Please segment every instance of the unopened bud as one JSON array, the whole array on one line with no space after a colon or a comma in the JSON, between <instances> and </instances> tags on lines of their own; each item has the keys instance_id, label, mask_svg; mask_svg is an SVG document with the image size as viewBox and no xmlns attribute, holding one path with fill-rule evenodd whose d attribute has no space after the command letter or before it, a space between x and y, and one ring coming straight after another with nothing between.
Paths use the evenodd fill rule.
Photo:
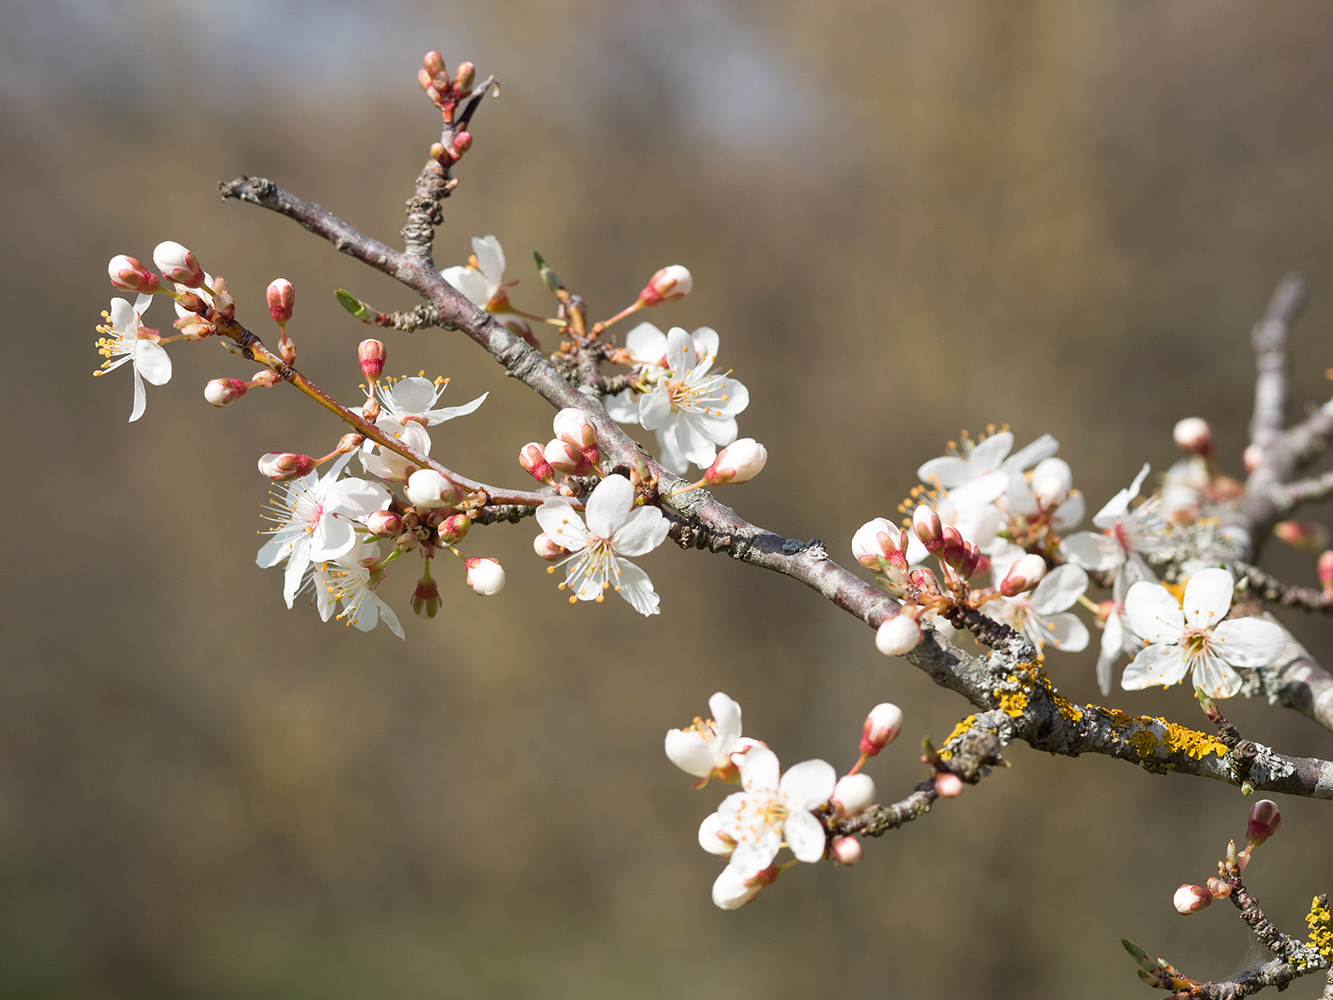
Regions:
<instances>
[{"instance_id":1,"label":"unopened bud","mask_svg":"<svg viewBox=\"0 0 1333 1000\"><path fill-rule=\"evenodd\" d=\"M276 372L269 369L265 369L257 373L255 377L252 381L252 386L267 388L275 386L282 380L280 375Z\"/></svg>"},{"instance_id":2,"label":"unopened bud","mask_svg":"<svg viewBox=\"0 0 1333 1000\"><path fill-rule=\"evenodd\" d=\"M212 292L213 296L213 308L215 312L225 319L230 321L234 318L235 308L234 298L227 289L224 278L220 275L214 279Z\"/></svg>"},{"instance_id":3,"label":"unopened bud","mask_svg":"<svg viewBox=\"0 0 1333 1000\"><path fill-rule=\"evenodd\" d=\"M1041 509L1049 511L1059 507L1069 496L1072 486L1072 472L1067 462L1057 458L1048 458L1041 461L1034 470L1032 484L1033 493Z\"/></svg>"},{"instance_id":4,"label":"unopened bud","mask_svg":"<svg viewBox=\"0 0 1333 1000\"><path fill-rule=\"evenodd\" d=\"M863 858L863 849L859 838L852 836L843 836L833 838L831 849L831 855L834 861L840 866L847 867L854 865Z\"/></svg>"},{"instance_id":5,"label":"unopened bud","mask_svg":"<svg viewBox=\"0 0 1333 1000\"><path fill-rule=\"evenodd\" d=\"M445 63L442 56L438 51L432 50L425 54L423 58L423 68L433 79L447 75Z\"/></svg>"},{"instance_id":6,"label":"unopened bud","mask_svg":"<svg viewBox=\"0 0 1333 1000\"><path fill-rule=\"evenodd\" d=\"M195 292L187 290L181 294L177 301L180 306L188 312L201 315L206 313L208 307L204 299Z\"/></svg>"},{"instance_id":7,"label":"unopened bud","mask_svg":"<svg viewBox=\"0 0 1333 1000\"><path fill-rule=\"evenodd\" d=\"M454 87L457 91L465 93L470 90L475 79L475 65L469 61L463 61L456 69L454 77Z\"/></svg>"},{"instance_id":8,"label":"unopened bud","mask_svg":"<svg viewBox=\"0 0 1333 1000\"><path fill-rule=\"evenodd\" d=\"M399 515L388 510L377 510L368 515L365 522L370 534L380 537L393 537L399 535L403 529L403 521Z\"/></svg>"},{"instance_id":9,"label":"unopened bud","mask_svg":"<svg viewBox=\"0 0 1333 1000\"><path fill-rule=\"evenodd\" d=\"M1215 899L1219 899L1228 898L1231 894L1232 890L1232 886L1221 879L1216 877L1210 877L1206 883L1206 887L1211 896Z\"/></svg>"},{"instance_id":10,"label":"unopened bud","mask_svg":"<svg viewBox=\"0 0 1333 1000\"><path fill-rule=\"evenodd\" d=\"M912 520L913 531L929 552L933 554L939 551L943 545L943 525L937 511L926 504L920 504L914 510Z\"/></svg>"},{"instance_id":11,"label":"unopened bud","mask_svg":"<svg viewBox=\"0 0 1333 1000\"><path fill-rule=\"evenodd\" d=\"M165 241L156 247L153 254L155 265L165 278L187 288L199 288L205 283L206 276L192 252L180 244L173 241Z\"/></svg>"},{"instance_id":12,"label":"unopened bud","mask_svg":"<svg viewBox=\"0 0 1333 1000\"><path fill-rule=\"evenodd\" d=\"M1002 595L1011 598L1034 588L1046 574L1047 564L1043 557L1034 553L1029 553L1018 559L1009 570L999 588Z\"/></svg>"},{"instance_id":13,"label":"unopened bud","mask_svg":"<svg viewBox=\"0 0 1333 1000\"><path fill-rule=\"evenodd\" d=\"M218 407L225 406L243 396L247 391L247 386L245 382L232 378L220 378L211 380L206 384L204 392L205 399L211 404Z\"/></svg>"},{"instance_id":14,"label":"unopened bud","mask_svg":"<svg viewBox=\"0 0 1333 1000\"><path fill-rule=\"evenodd\" d=\"M543 454L545 460L553 470L569 475L583 475L591 470L591 464L582 450L562 440L554 439L546 445Z\"/></svg>"},{"instance_id":15,"label":"unopened bud","mask_svg":"<svg viewBox=\"0 0 1333 1000\"><path fill-rule=\"evenodd\" d=\"M1174 427L1173 436L1175 443L1184 450L1191 453L1206 456L1212 453L1214 442L1213 432L1208 422L1202 418L1192 417L1180 420Z\"/></svg>"},{"instance_id":16,"label":"unopened bud","mask_svg":"<svg viewBox=\"0 0 1333 1000\"><path fill-rule=\"evenodd\" d=\"M1263 449L1259 446L1255 444L1250 444L1244 450L1242 456L1243 465L1247 474L1253 474L1262 462L1264 456Z\"/></svg>"},{"instance_id":17,"label":"unopened bud","mask_svg":"<svg viewBox=\"0 0 1333 1000\"><path fill-rule=\"evenodd\" d=\"M1180 914L1185 915L1196 913L1212 904L1213 897L1206 887L1190 884L1184 884L1179 887L1173 896L1173 905Z\"/></svg>"},{"instance_id":18,"label":"unopened bud","mask_svg":"<svg viewBox=\"0 0 1333 1000\"><path fill-rule=\"evenodd\" d=\"M768 455L764 446L751 438L741 438L721 450L712 464L704 473L704 480L711 485L730 483L744 483L755 477L765 467Z\"/></svg>"},{"instance_id":19,"label":"unopened bud","mask_svg":"<svg viewBox=\"0 0 1333 1000\"><path fill-rule=\"evenodd\" d=\"M383 371L387 356L387 351L384 344L380 341L375 339L365 339L358 345L358 358L361 370L364 376L372 382L380 377Z\"/></svg>"},{"instance_id":20,"label":"unopened bud","mask_svg":"<svg viewBox=\"0 0 1333 1000\"><path fill-rule=\"evenodd\" d=\"M499 592L505 584L505 573L500 563L495 558L479 558L471 557L466 560L466 576L468 585L477 593L484 596L491 596Z\"/></svg>"},{"instance_id":21,"label":"unopened bud","mask_svg":"<svg viewBox=\"0 0 1333 1000\"><path fill-rule=\"evenodd\" d=\"M896 739L901 730L904 718L902 710L892 703L881 703L872 709L865 720L859 750L864 757L876 756L883 748Z\"/></svg>"},{"instance_id":22,"label":"unopened bud","mask_svg":"<svg viewBox=\"0 0 1333 1000\"><path fill-rule=\"evenodd\" d=\"M554 541L543 532L538 534L534 539L533 546L535 553L544 560L554 561L568 554L568 550Z\"/></svg>"},{"instance_id":23,"label":"unopened bud","mask_svg":"<svg viewBox=\"0 0 1333 1000\"><path fill-rule=\"evenodd\" d=\"M441 599L436 581L428 576L423 576L418 582L411 598L411 606L415 614L429 618L433 618L437 613L441 604Z\"/></svg>"},{"instance_id":24,"label":"unopened bud","mask_svg":"<svg viewBox=\"0 0 1333 1000\"><path fill-rule=\"evenodd\" d=\"M470 147L473 140L471 134L465 131L460 131L453 138L450 145L450 149L454 159L460 158Z\"/></svg>"},{"instance_id":25,"label":"unopened bud","mask_svg":"<svg viewBox=\"0 0 1333 1000\"><path fill-rule=\"evenodd\" d=\"M981 570L981 564L984 557L975 544L965 541L963 547L963 554L956 567L961 576L965 579L970 579L978 574Z\"/></svg>"},{"instance_id":26,"label":"unopened bud","mask_svg":"<svg viewBox=\"0 0 1333 1000\"><path fill-rule=\"evenodd\" d=\"M961 795L965 785L959 776L951 772L944 771L936 774L934 782L937 795L942 798L953 798Z\"/></svg>"},{"instance_id":27,"label":"unopened bud","mask_svg":"<svg viewBox=\"0 0 1333 1000\"><path fill-rule=\"evenodd\" d=\"M471 518L466 514L452 514L443 519L438 526L437 530L440 543L444 545L455 545L465 537L471 526Z\"/></svg>"},{"instance_id":28,"label":"unopened bud","mask_svg":"<svg viewBox=\"0 0 1333 1000\"><path fill-rule=\"evenodd\" d=\"M522 467L539 482L549 485L554 481L555 471L545 458L543 446L535 441L525 445L520 452L519 462Z\"/></svg>"},{"instance_id":29,"label":"unopened bud","mask_svg":"<svg viewBox=\"0 0 1333 1000\"><path fill-rule=\"evenodd\" d=\"M858 815L875 801L875 785L870 776L863 773L858 773L842 777L836 783L831 802L841 816L845 818Z\"/></svg>"},{"instance_id":30,"label":"unopened bud","mask_svg":"<svg viewBox=\"0 0 1333 1000\"><path fill-rule=\"evenodd\" d=\"M897 551L902 530L885 518L876 518L862 525L853 536L851 546L854 556L861 565L867 568L879 569L881 558L886 558L892 553Z\"/></svg>"},{"instance_id":31,"label":"unopened bud","mask_svg":"<svg viewBox=\"0 0 1333 1000\"><path fill-rule=\"evenodd\" d=\"M557 413L553 421L553 429L557 438L581 451L595 446L597 441L595 428L588 413L580 409L571 407L562 409Z\"/></svg>"},{"instance_id":32,"label":"unopened bud","mask_svg":"<svg viewBox=\"0 0 1333 1000\"><path fill-rule=\"evenodd\" d=\"M701 824L698 831L698 841L705 851L718 856L728 856L735 850L736 842L732 837L723 830L720 815L715 812L706 817Z\"/></svg>"},{"instance_id":33,"label":"unopened bud","mask_svg":"<svg viewBox=\"0 0 1333 1000\"><path fill-rule=\"evenodd\" d=\"M409 530L399 535L395 539L395 546L405 552L410 552L416 549L420 543L420 539L414 531Z\"/></svg>"},{"instance_id":34,"label":"unopened bud","mask_svg":"<svg viewBox=\"0 0 1333 1000\"><path fill-rule=\"evenodd\" d=\"M663 302L685 297L692 289L692 275L683 265L670 265L657 271L639 295L639 302L646 306L654 306Z\"/></svg>"},{"instance_id":35,"label":"unopened bud","mask_svg":"<svg viewBox=\"0 0 1333 1000\"><path fill-rule=\"evenodd\" d=\"M1281 814L1275 802L1264 799L1254 803L1249 810L1246 837L1247 843L1254 846L1259 846L1276 833L1281 823Z\"/></svg>"},{"instance_id":36,"label":"unopened bud","mask_svg":"<svg viewBox=\"0 0 1333 1000\"><path fill-rule=\"evenodd\" d=\"M458 486L445 476L434 469L422 469L413 473L408 479L405 486L405 493L409 501L419 508L430 510L454 505L462 498L462 493Z\"/></svg>"},{"instance_id":37,"label":"unopened bud","mask_svg":"<svg viewBox=\"0 0 1333 1000\"><path fill-rule=\"evenodd\" d=\"M433 88L433 80L431 75L425 68L418 70L418 81L423 90L429 93Z\"/></svg>"},{"instance_id":38,"label":"unopened bud","mask_svg":"<svg viewBox=\"0 0 1333 1000\"><path fill-rule=\"evenodd\" d=\"M765 886L776 880L781 870L777 865L771 865L756 875L746 878L739 873L741 869L732 865L727 865L718 876L712 887L712 898L715 905L724 910L734 910L753 901Z\"/></svg>"},{"instance_id":39,"label":"unopened bud","mask_svg":"<svg viewBox=\"0 0 1333 1000\"><path fill-rule=\"evenodd\" d=\"M908 615L901 613L881 624L877 630L875 642L880 652L887 656L904 655L916 647L922 639L922 632L918 623Z\"/></svg>"},{"instance_id":40,"label":"unopened bud","mask_svg":"<svg viewBox=\"0 0 1333 1000\"><path fill-rule=\"evenodd\" d=\"M910 582L926 595L936 595L941 593L936 575L930 568L922 567L912 571L909 576Z\"/></svg>"},{"instance_id":41,"label":"unopened bud","mask_svg":"<svg viewBox=\"0 0 1333 1000\"><path fill-rule=\"evenodd\" d=\"M284 481L308 474L316 467L315 459L309 455L273 452L262 455L258 461L258 469L261 474L277 481Z\"/></svg>"},{"instance_id":42,"label":"unopened bud","mask_svg":"<svg viewBox=\"0 0 1333 1000\"><path fill-rule=\"evenodd\" d=\"M939 557L945 564L955 568L959 567L966 555L966 543L959 531L950 524L943 527L943 543L939 552Z\"/></svg>"},{"instance_id":43,"label":"unopened bud","mask_svg":"<svg viewBox=\"0 0 1333 1000\"><path fill-rule=\"evenodd\" d=\"M151 293L159 287L159 277L135 258L124 255L119 255L111 259L108 270L112 285L119 290L143 293Z\"/></svg>"},{"instance_id":44,"label":"unopened bud","mask_svg":"<svg viewBox=\"0 0 1333 1000\"><path fill-rule=\"evenodd\" d=\"M1329 540L1328 528L1317 522L1293 521L1289 520L1280 522L1274 526L1273 533L1280 540L1300 550L1312 553L1326 548Z\"/></svg>"},{"instance_id":45,"label":"unopened bud","mask_svg":"<svg viewBox=\"0 0 1333 1000\"><path fill-rule=\"evenodd\" d=\"M292 318L294 305L294 289L290 281L280 278L269 283L266 293L267 302L272 318L279 326L283 326Z\"/></svg>"}]
</instances>

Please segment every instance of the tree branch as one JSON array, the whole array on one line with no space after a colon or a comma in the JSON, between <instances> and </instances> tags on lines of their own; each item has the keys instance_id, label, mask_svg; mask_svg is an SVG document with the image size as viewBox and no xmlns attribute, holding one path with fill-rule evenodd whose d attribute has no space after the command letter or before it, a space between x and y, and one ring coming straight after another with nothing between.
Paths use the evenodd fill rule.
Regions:
<instances>
[{"instance_id":1,"label":"tree branch","mask_svg":"<svg viewBox=\"0 0 1333 1000\"><path fill-rule=\"evenodd\" d=\"M1264 317L1254 328L1252 335L1258 373L1253 414L1250 427L1251 442L1263 448L1282 431L1288 393L1287 356L1286 346L1289 328L1303 310L1306 302L1306 287L1303 277L1293 273L1283 278L1274 291Z\"/></svg>"}]
</instances>

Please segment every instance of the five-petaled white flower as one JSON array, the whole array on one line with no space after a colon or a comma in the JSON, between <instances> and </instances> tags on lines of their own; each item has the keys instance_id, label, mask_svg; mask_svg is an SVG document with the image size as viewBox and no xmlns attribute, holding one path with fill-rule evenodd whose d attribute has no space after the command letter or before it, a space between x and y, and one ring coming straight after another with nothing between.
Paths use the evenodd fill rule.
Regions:
<instances>
[{"instance_id":1,"label":"five-petaled white flower","mask_svg":"<svg viewBox=\"0 0 1333 1000\"><path fill-rule=\"evenodd\" d=\"M953 489L993 472L1000 471L1009 474L1024 471L1056 453L1059 444L1050 434L1045 434L1013 455L1009 455L1013 445L1013 433L1002 430L975 443L964 437L961 447L953 446L960 452L929 460L918 468L918 475L923 483L940 485L946 489Z\"/></svg>"},{"instance_id":2,"label":"five-petaled white flower","mask_svg":"<svg viewBox=\"0 0 1333 1000\"><path fill-rule=\"evenodd\" d=\"M94 374L99 376L130 362L132 366L134 379L134 400L129 422L134 422L142 416L146 407L146 393L143 383L145 379L153 385L162 385L169 381L172 374L172 365L168 355L158 342L157 332L141 325L141 317L152 299L151 295L139 294L133 307L127 300L118 297L112 299L109 313L104 312L103 317L107 322L98 326L96 331L104 335L97 342L98 351L107 359Z\"/></svg>"},{"instance_id":3,"label":"five-petaled white flower","mask_svg":"<svg viewBox=\"0 0 1333 1000\"><path fill-rule=\"evenodd\" d=\"M271 505L277 515L267 515L279 525L271 532L272 537L258 551L256 561L261 568L268 568L286 560L284 598L289 609L304 583L306 572L312 563L335 560L351 551L357 542L352 520L362 520L374 511L386 509L392 501L392 495L381 486L359 479L337 480L352 455L348 453L338 458L322 478L316 470L298 479L280 485L282 495L274 493Z\"/></svg>"},{"instance_id":4,"label":"five-petaled white flower","mask_svg":"<svg viewBox=\"0 0 1333 1000\"><path fill-rule=\"evenodd\" d=\"M602 600L605 589L612 588L643 615L658 614L659 599L647 574L624 557L642 555L657 547L665 540L669 525L659 508L634 506L634 488L625 476L611 475L601 481L592 492L586 504L586 526L567 499L557 497L546 500L536 511L537 520L548 537L571 553L564 561L552 567L567 566L566 578L560 586L574 589L571 600Z\"/></svg>"},{"instance_id":5,"label":"five-petaled white flower","mask_svg":"<svg viewBox=\"0 0 1333 1000\"><path fill-rule=\"evenodd\" d=\"M1271 664L1280 656L1287 643L1281 626L1251 617L1226 620L1234 592L1234 579L1226 569L1208 568L1198 571L1185 583L1183 607L1164 585L1143 581L1133 584L1125 599L1125 612L1130 629L1148 643L1125 668L1121 686L1128 690L1179 683L1192 669L1194 686L1213 699L1236 695L1243 681L1233 667L1255 668Z\"/></svg>"},{"instance_id":6,"label":"five-petaled white flower","mask_svg":"<svg viewBox=\"0 0 1333 1000\"><path fill-rule=\"evenodd\" d=\"M406 377L386 385L377 386L382 409L382 418L387 418L402 424L412 421L431 426L471 413L481 406L489 394L485 393L468 403L455 407L434 407L449 383L447 379L440 379L434 382L423 377Z\"/></svg>"},{"instance_id":7,"label":"five-petaled white flower","mask_svg":"<svg viewBox=\"0 0 1333 1000\"><path fill-rule=\"evenodd\" d=\"M684 729L673 729L666 732L665 751L669 759L688 774L700 779L695 787L702 787L711 778L733 781L737 774L737 761L745 750L758 744L756 740L741 738L741 710L739 704L722 692L717 692L708 700L713 719L706 720L696 718L693 725Z\"/></svg>"},{"instance_id":8,"label":"five-petaled white flower","mask_svg":"<svg viewBox=\"0 0 1333 1000\"><path fill-rule=\"evenodd\" d=\"M489 312L504 324L521 332L529 329L528 323L512 310L503 280L506 261L502 247L494 235L472 238L473 255L467 266L452 266L441 271L444 279L477 306Z\"/></svg>"},{"instance_id":9,"label":"five-petaled white flower","mask_svg":"<svg viewBox=\"0 0 1333 1000\"><path fill-rule=\"evenodd\" d=\"M316 602L321 619L327 622L340 602L342 606L336 617L361 631L371 631L381 621L400 639L406 638L397 614L375 591L385 574L378 561L378 545L359 541L350 551L334 560L323 563L313 574Z\"/></svg>"},{"instance_id":10,"label":"five-petaled white flower","mask_svg":"<svg viewBox=\"0 0 1333 1000\"><path fill-rule=\"evenodd\" d=\"M1047 573L1035 589L1012 598L999 597L987 606L989 614L1026 635L1040 652L1048 644L1064 652L1078 652L1086 648L1090 637L1086 626L1076 615L1067 612L1085 592L1089 582L1086 570L1071 564L1064 564ZM997 587L1016 560L1024 554L1017 546L1012 546L997 558L993 568L993 577Z\"/></svg>"},{"instance_id":11,"label":"five-petaled white flower","mask_svg":"<svg viewBox=\"0 0 1333 1000\"><path fill-rule=\"evenodd\" d=\"M1131 511L1130 503L1137 496L1150 467L1145 463L1129 488L1120 490L1092 519L1101 532L1080 532L1063 539L1060 550L1067 560L1090 570L1113 573L1114 598L1122 603L1129 586L1142 580L1152 581L1156 578L1143 557L1162 548L1166 526L1159 512L1160 498L1152 498Z\"/></svg>"},{"instance_id":12,"label":"five-petaled white flower","mask_svg":"<svg viewBox=\"0 0 1333 1000\"><path fill-rule=\"evenodd\" d=\"M419 467L403 456L382 446L367 438L363 443L359 453L362 466L367 473L388 481L405 481ZM404 423L382 415L375 423L378 428L393 437L398 439L424 456L429 456L431 445L430 437L421 423L415 420L409 420Z\"/></svg>"},{"instance_id":13,"label":"five-petaled white flower","mask_svg":"<svg viewBox=\"0 0 1333 1000\"><path fill-rule=\"evenodd\" d=\"M780 770L778 758L768 747L759 746L748 750L740 765L743 791L727 796L718 809L720 830L737 843L728 863L742 877L747 879L766 869L772 863L784 841L799 861L816 862L823 856L826 840L825 828L812 811L827 802L833 793L837 778L835 769L824 760L811 760L795 765L779 778Z\"/></svg>"},{"instance_id":14,"label":"five-petaled white flower","mask_svg":"<svg viewBox=\"0 0 1333 1000\"><path fill-rule=\"evenodd\" d=\"M701 328L690 334L677 326L664 336L657 328L646 322L635 327L627 338L627 348L636 361L643 365L641 378L654 386L638 398L637 412L633 410L634 389L607 400L608 413L619 422L638 423L657 434L661 463L672 471L683 475L691 462L703 470L716 459L718 447L731 444L739 437L736 416L748 406L749 398L747 387L727 374L712 373L720 338L712 328Z\"/></svg>"}]
</instances>

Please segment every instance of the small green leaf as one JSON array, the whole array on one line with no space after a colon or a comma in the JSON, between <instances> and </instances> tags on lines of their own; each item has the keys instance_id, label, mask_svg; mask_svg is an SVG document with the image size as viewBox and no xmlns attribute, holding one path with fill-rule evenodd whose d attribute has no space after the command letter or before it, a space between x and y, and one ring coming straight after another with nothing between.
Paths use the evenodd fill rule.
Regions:
<instances>
[{"instance_id":1,"label":"small green leaf","mask_svg":"<svg viewBox=\"0 0 1333 1000\"><path fill-rule=\"evenodd\" d=\"M365 321L368 314L373 312L368 305L350 294L346 290L339 288L335 293L338 301L353 317Z\"/></svg>"},{"instance_id":2,"label":"small green leaf","mask_svg":"<svg viewBox=\"0 0 1333 1000\"><path fill-rule=\"evenodd\" d=\"M533 254L541 279L547 288L553 293L565 288L558 276L543 259L539 252L534 250Z\"/></svg>"}]
</instances>

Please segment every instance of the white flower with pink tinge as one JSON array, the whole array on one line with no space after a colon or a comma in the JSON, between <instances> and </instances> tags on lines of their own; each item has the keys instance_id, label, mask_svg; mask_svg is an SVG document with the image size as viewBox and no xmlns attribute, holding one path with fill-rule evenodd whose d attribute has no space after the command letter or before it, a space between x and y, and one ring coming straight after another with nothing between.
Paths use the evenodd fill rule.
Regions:
<instances>
[{"instance_id":1,"label":"white flower with pink tinge","mask_svg":"<svg viewBox=\"0 0 1333 1000\"><path fill-rule=\"evenodd\" d=\"M269 568L286 560L284 599L290 609L304 582L307 569L314 563L335 560L351 551L358 541L352 521L362 520L375 511L388 508L392 501L392 495L381 486L359 479L337 480L352 456L348 453L338 458L322 478L314 471L296 480L278 485L282 494L274 493L270 505L276 513L268 517L277 523L268 542L258 550L256 561L261 568Z\"/></svg>"},{"instance_id":2,"label":"white flower with pink tinge","mask_svg":"<svg viewBox=\"0 0 1333 1000\"><path fill-rule=\"evenodd\" d=\"M923 464L917 471L922 483L935 484L946 489L953 489L997 471L1007 474L1022 472L1056 453L1059 443L1048 433L1010 456L1014 438L1012 432L1002 430L975 443L964 437L961 447L953 446L958 453L935 458Z\"/></svg>"},{"instance_id":3,"label":"white flower with pink tinge","mask_svg":"<svg viewBox=\"0 0 1333 1000\"><path fill-rule=\"evenodd\" d=\"M415 421L428 427L474 412L486 400L488 392L467 403L456 407L436 407L435 404L448 386L448 380L441 378L433 382L425 377L416 376L399 379L386 386L381 384L377 389L382 408L382 419L390 419L400 424Z\"/></svg>"},{"instance_id":4,"label":"white flower with pink tinge","mask_svg":"<svg viewBox=\"0 0 1333 1000\"><path fill-rule=\"evenodd\" d=\"M606 589L613 589L643 615L657 614L659 601L648 575L624 557L643 555L659 546L666 538L670 526L659 508L648 506L636 507L634 489L626 477L613 474L601 481L589 497L586 507L586 524L567 499L556 497L546 500L536 511L537 519L547 537L571 553L564 561L552 567L566 566L566 578L560 587L573 589L572 601L602 600Z\"/></svg>"},{"instance_id":5,"label":"white flower with pink tinge","mask_svg":"<svg viewBox=\"0 0 1333 1000\"><path fill-rule=\"evenodd\" d=\"M489 312L507 326L518 328L515 332L529 329L528 323L520 316L514 313L505 288L517 282L503 282L506 259L500 243L494 235L472 238L473 254L467 266L450 266L440 273L448 283L461 292L476 306Z\"/></svg>"},{"instance_id":6,"label":"white flower with pink tinge","mask_svg":"<svg viewBox=\"0 0 1333 1000\"><path fill-rule=\"evenodd\" d=\"M1092 571L1111 572L1114 576L1116 601L1122 601L1129 585L1142 580L1154 581L1155 577L1144 558L1144 554L1150 554L1161 549L1166 526L1159 512L1160 498L1152 498L1131 511L1130 503L1137 496L1150 468L1146 462L1129 488L1120 491L1093 517L1093 523L1101 532L1080 532L1069 536L1061 542L1061 552L1067 560Z\"/></svg>"},{"instance_id":7,"label":"white flower with pink tinge","mask_svg":"<svg viewBox=\"0 0 1333 1000\"><path fill-rule=\"evenodd\" d=\"M1125 614L1132 631L1148 643L1127 666L1122 676L1122 687L1128 690L1179 683L1193 670L1193 684L1213 699L1236 695L1243 680L1233 667L1253 668L1266 666L1276 661L1287 644L1280 625L1250 617L1226 620L1234 592L1234 579L1226 569L1206 568L1194 574L1185 585L1183 607L1165 586L1144 581L1133 584L1125 599Z\"/></svg>"},{"instance_id":8,"label":"white flower with pink tinge","mask_svg":"<svg viewBox=\"0 0 1333 1000\"><path fill-rule=\"evenodd\" d=\"M107 322L97 327L97 331L103 335L97 342L98 351L107 359L94 374L99 376L130 362L133 370L134 384L134 400L129 423L138 420L146 410L145 379L153 385L162 385L169 381L172 374L172 365L169 356L158 342L157 332L142 326L140 318L152 300L152 295L140 294L133 306L123 298L112 298L109 313L102 314Z\"/></svg>"},{"instance_id":9,"label":"white flower with pink tinge","mask_svg":"<svg viewBox=\"0 0 1333 1000\"><path fill-rule=\"evenodd\" d=\"M351 550L335 560L321 564L315 571L312 578L317 608L323 621L328 621L340 602L343 608L335 617L360 631L371 631L382 621L397 638L404 639L405 634L395 612L375 591L386 574L379 564L379 547L372 541L358 541Z\"/></svg>"},{"instance_id":10,"label":"white flower with pink tinge","mask_svg":"<svg viewBox=\"0 0 1333 1000\"><path fill-rule=\"evenodd\" d=\"M1001 597L986 605L986 613L1021 632L1041 651L1047 644L1064 652L1078 652L1086 648L1090 638L1086 625L1069 610L1085 592L1089 582L1086 570L1071 564L1066 564L1049 571L1033 591L1010 598ZM997 588L1016 561L1025 554L1018 546L1012 546L996 558L993 568L993 578Z\"/></svg>"},{"instance_id":11,"label":"white flower with pink tinge","mask_svg":"<svg viewBox=\"0 0 1333 1000\"><path fill-rule=\"evenodd\" d=\"M739 704L722 692L717 692L708 701L713 718L707 720L696 718L690 728L672 729L667 732L665 742L665 754L677 767L700 780L695 787L702 787L711 778L722 780L734 780L737 774L737 763L748 748L759 745L757 740L742 737L741 709Z\"/></svg>"},{"instance_id":12,"label":"white flower with pink tinge","mask_svg":"<svg viewBox=\"0 0 1333 1000\"><path fill-rule=\"evenodd\" d=\"M765 746L749 749L739 766L743 791L727 796L718 809L720 831L736 842L729 864L741 878L749 879L770 866L784 841L797 859L804 862L816 862L823 857L826 841L825 828L812 811L828 802L833 793L837 778L835 769L823 760L805 761L790 768L781 778L778 757Z\"/></svg>"}]
</instances>

